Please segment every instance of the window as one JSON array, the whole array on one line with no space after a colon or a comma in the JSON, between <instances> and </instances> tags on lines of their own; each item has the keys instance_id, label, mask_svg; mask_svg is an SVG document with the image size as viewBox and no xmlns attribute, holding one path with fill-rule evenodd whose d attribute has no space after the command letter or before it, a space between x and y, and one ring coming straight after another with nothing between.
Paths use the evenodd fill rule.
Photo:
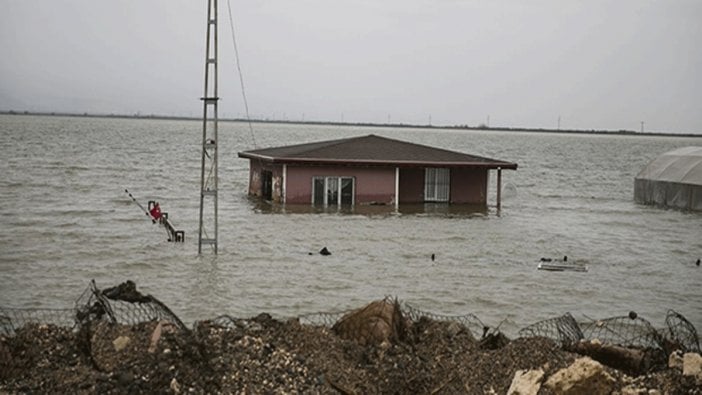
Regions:
<instances>
[{"instance_id":1,"label":"window","mask_svg":"<svg viewBox=\"0 0 702 395\"><path fill-rule=\"evenodd\" d=\"M425 201L436 202L449 202L450 180L450 171L446 168L425 168Z\"/></svg>"},{"instance_id":2,"label":"window","mask_svg":"<svg viewBox=\"0 0 702 395\"><path fill-rule=\"evenodd\" d=\"M354 177L313 177L313 192L312 196L314 205L323 205L327 206L334 205L354 205Z\"/></svg>"}]
</instances>

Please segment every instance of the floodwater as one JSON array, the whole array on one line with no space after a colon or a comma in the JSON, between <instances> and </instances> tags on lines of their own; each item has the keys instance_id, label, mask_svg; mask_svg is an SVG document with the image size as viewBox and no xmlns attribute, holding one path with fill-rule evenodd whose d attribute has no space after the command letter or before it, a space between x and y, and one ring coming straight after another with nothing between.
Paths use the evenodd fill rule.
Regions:
<instances>
[{"instance_id":1,"label":"floodwater","mask_svg":"<svg viewBox=\"0 0 702 395\"><path fill-rule=\"evenodd\" d=\"M253 134L245 123L220 122L219 254L197 254L201 122L191 121L0 115L0 306L27 308L69 308L94 278L99 287L108 287L132 278L140 290L161 300L187 323L224 314L247 318L265 311L279 318L354 308L375 299L392 296L423 310L446 315L475 314L485 323L513 335L524 326L569 312L581 319L626 315L633 310L659 328L668 309L677 310L702 331L702 269L693 263L702 256L702 213L690 213L638 205L633 202L634 175L658 154L683 146L702 145L702 138L620 136L261 124L253 124ZM237 157L237 152L250 149L363 135L370 133L519 163L518 171L503 171L503 205L500 213L494 208L495 186L493 177L489 185L490 205L484 212L438 206L389 208L375 207L350 212L319 212L299 207L272 207L247 197L248 161ZM186 231L185 244L168 243L164 229L151 223L124 191L126 187L142 204L157 199L177 227ZM589 273L537 271L539 257L562 257L589 265ZM332 256L309 255L325 246L332 252Z\"/></svg>"}]
</instances>

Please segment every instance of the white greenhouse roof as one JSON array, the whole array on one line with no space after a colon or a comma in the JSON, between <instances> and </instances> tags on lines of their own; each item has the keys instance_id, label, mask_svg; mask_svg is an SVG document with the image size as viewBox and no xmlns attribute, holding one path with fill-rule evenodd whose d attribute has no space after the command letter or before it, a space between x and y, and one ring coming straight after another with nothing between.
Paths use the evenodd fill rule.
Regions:
<instances>
[{"instance_id":1,"label":"white greenhouse roof","mask_svg":"<svg viewBox=\"0 0 702 395\"><path fill-rule=\"evenodd\" d=\"M695 185L702 185L702 147L692 146L681 148L661 154L647 165L636 177L636 179L643 179Z\"/></svg>"}]
</instances>

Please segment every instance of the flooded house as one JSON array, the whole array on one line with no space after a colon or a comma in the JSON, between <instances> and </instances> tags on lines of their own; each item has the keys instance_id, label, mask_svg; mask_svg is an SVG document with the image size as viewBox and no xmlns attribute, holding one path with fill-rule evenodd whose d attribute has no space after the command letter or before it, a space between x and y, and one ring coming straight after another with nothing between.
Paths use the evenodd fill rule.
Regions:
<instances>
[{"instance_id":1,"label":"flooded house","mask_svg":"<svg viewBox=\"0 0 702 395\"><path fill-rule=\"evenodd\" d=\"M413 204L428 202L459 204L487 205L489 170L497 171L496 200L500 205L501 171L505 169L516 170L518 164L372 135L358 137L268 148L239 152L238 157L249 159L250 163L248 194L279 203L330 206L384 204L388 205Z\"/></svg>"}]
</instances>

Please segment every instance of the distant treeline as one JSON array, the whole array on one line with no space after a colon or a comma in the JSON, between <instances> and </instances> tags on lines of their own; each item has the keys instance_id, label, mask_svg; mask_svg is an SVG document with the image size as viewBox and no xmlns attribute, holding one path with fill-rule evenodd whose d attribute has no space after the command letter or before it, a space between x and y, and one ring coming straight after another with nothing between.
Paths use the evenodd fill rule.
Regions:
<instances>
[{"instance_id":1,"label":"distant treeline","mask_svg":"<svg viewBox=\"0 0 702 395\"><path fill-rule=\"evenodd\" d=\"M461 125L442 125L420 124L392 123L348 122L324 121L302 121L261 119L219 118L219 121L228 122L243 122L277 124L312 125L368 127L384 128L382 127L399 128L428 129L461 130L522 132L543 133L603 134L610 135L655 136L696 137L702 137L702 134L659 132L648 132L642 133L634 130L574 129L563 129L516 127L505 126L493 127L481 124L477 126ZM122 118L168 120L202 120L198 117L158 115L154 114L135 114L131 115L119 114L100 114L57 112L37 112L8 110L10 111L0 111L0 114L19 115L52 116L105 118Z\"/></svg>"}]
</instances>

